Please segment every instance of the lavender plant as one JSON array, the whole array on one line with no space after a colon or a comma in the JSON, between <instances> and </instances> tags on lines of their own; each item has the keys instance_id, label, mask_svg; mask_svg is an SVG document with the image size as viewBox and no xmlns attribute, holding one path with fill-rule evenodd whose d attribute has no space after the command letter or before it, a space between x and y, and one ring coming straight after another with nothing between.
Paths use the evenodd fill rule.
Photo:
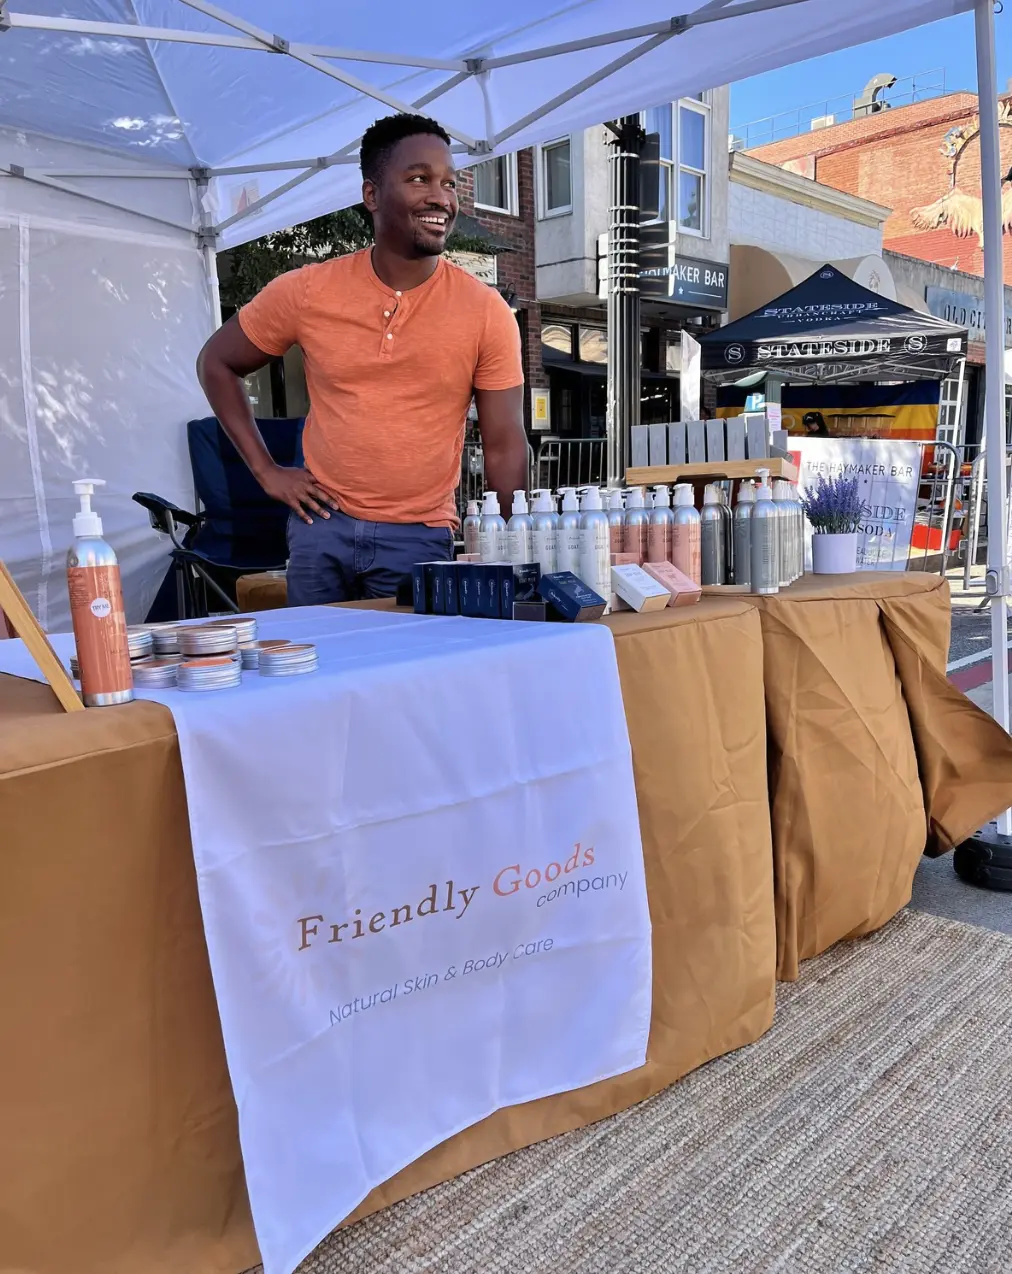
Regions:
<instances>
[{"instance_id":1,"label":"lavender plant","mask_svg":"<svg viewBox=\"0 0 1012 1274\"><path fill-rule=\"evenodd\" d=\"M828 478L819 473L816 487L800 497L805 513L816 534L846 534L856 532L862 512L862 502L858 494L858 479Z\"/></svg>"}]
</instances>

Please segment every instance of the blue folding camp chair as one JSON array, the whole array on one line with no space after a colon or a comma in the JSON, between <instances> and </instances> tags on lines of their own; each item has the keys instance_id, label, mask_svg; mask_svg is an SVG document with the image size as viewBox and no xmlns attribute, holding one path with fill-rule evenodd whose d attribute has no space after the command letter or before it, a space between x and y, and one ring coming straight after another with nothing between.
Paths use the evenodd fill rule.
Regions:
<instances>
[{"instance_id":1,"label":"blue folding camp chair","mask_svg":"<svg viewBox=\"0 0 1012 1274\"><path fill-rule=\"evenodd\" d=\"M237 612L234 583L240 575L284 568L287 558L287 525L289 509L266 496L214 416L187 423L188 447L200 511L191 513L156 495L138 491L132 499L147 510L152 527L172 540L171 567L148 619L196 618L208 615L209 593L215 607ZM303 465L302 438L304 419L257 419L257 424L270 454L278 465L293 467Z\"/></svg>"}]
</instances>

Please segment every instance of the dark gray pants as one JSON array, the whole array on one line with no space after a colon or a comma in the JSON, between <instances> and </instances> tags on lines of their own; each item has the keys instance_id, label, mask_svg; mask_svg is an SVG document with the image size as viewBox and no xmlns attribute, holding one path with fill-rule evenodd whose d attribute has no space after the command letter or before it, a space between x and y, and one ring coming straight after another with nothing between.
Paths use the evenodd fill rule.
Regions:
<instances>
[{"instance_id":1,"label":"dark gray pants","mask_svg":"<svg viewBox=\"0 0 1012 1274\"><path fill-rule=\"evenodd\" d=\"M453 533L447 528L433 528L420 524L393 524L362 521L340 512L332 512L328 520L316 515L309 525L292 513L288 526L289 561L287 575L287 599L290 607L393 596L402 577L409 574L416 562L450 560L453 550Z\"/></svg>"}]
</instances>

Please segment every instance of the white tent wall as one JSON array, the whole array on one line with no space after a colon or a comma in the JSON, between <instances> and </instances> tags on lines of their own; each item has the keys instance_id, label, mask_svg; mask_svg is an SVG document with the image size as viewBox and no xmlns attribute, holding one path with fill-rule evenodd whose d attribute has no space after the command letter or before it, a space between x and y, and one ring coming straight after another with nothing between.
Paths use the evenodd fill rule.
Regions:
<instances>
[{"instance_id":1,"label":"white tent wall","mask_svg":"<svg viewBox=\"0 0 1012 1274\"><path fill-rule=\"evenodd\" d=\"M103 478L107 484L97 499L107 537L120 557L129 618L142 619L167 568L167 542L150 529L145 512L130 499L135 490L152 490L188 508L193 506L193 485L186 445L185 421L208 411L192 370L199 347L213 328L211 302L203 255L192 232L170 230L137 216L17 178L0 178L0 427L0 552L45 628L54 632L70 627L64 567L76 502L70 482L81 476ZM195 205L191 182L108 181L133 207L150 208L185 225L193 222ZM25 158L63 163L65 147L23 137L9 140Z\"/></svg>"}]
</instances>

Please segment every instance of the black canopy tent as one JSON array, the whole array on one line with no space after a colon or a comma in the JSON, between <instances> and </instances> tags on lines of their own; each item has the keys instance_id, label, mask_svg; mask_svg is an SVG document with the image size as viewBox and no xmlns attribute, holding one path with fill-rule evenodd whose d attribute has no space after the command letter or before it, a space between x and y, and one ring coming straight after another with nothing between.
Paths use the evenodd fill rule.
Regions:
<instances>
[{"instance_id":1,"label":"black canopy tent","mask_svg":"<svg viewBox=\"0 0 1012 1274\"><path fill-rule=\"evenodd\" d=\"M944 379L966 351L967 331L883 297L859 285L827 263L793 289L735 322L700 337L702 374L710 380L725 385L757 373L772 372L787 380L835 384L859 381L892 381Z\"/></svg>"}]
</instances>

